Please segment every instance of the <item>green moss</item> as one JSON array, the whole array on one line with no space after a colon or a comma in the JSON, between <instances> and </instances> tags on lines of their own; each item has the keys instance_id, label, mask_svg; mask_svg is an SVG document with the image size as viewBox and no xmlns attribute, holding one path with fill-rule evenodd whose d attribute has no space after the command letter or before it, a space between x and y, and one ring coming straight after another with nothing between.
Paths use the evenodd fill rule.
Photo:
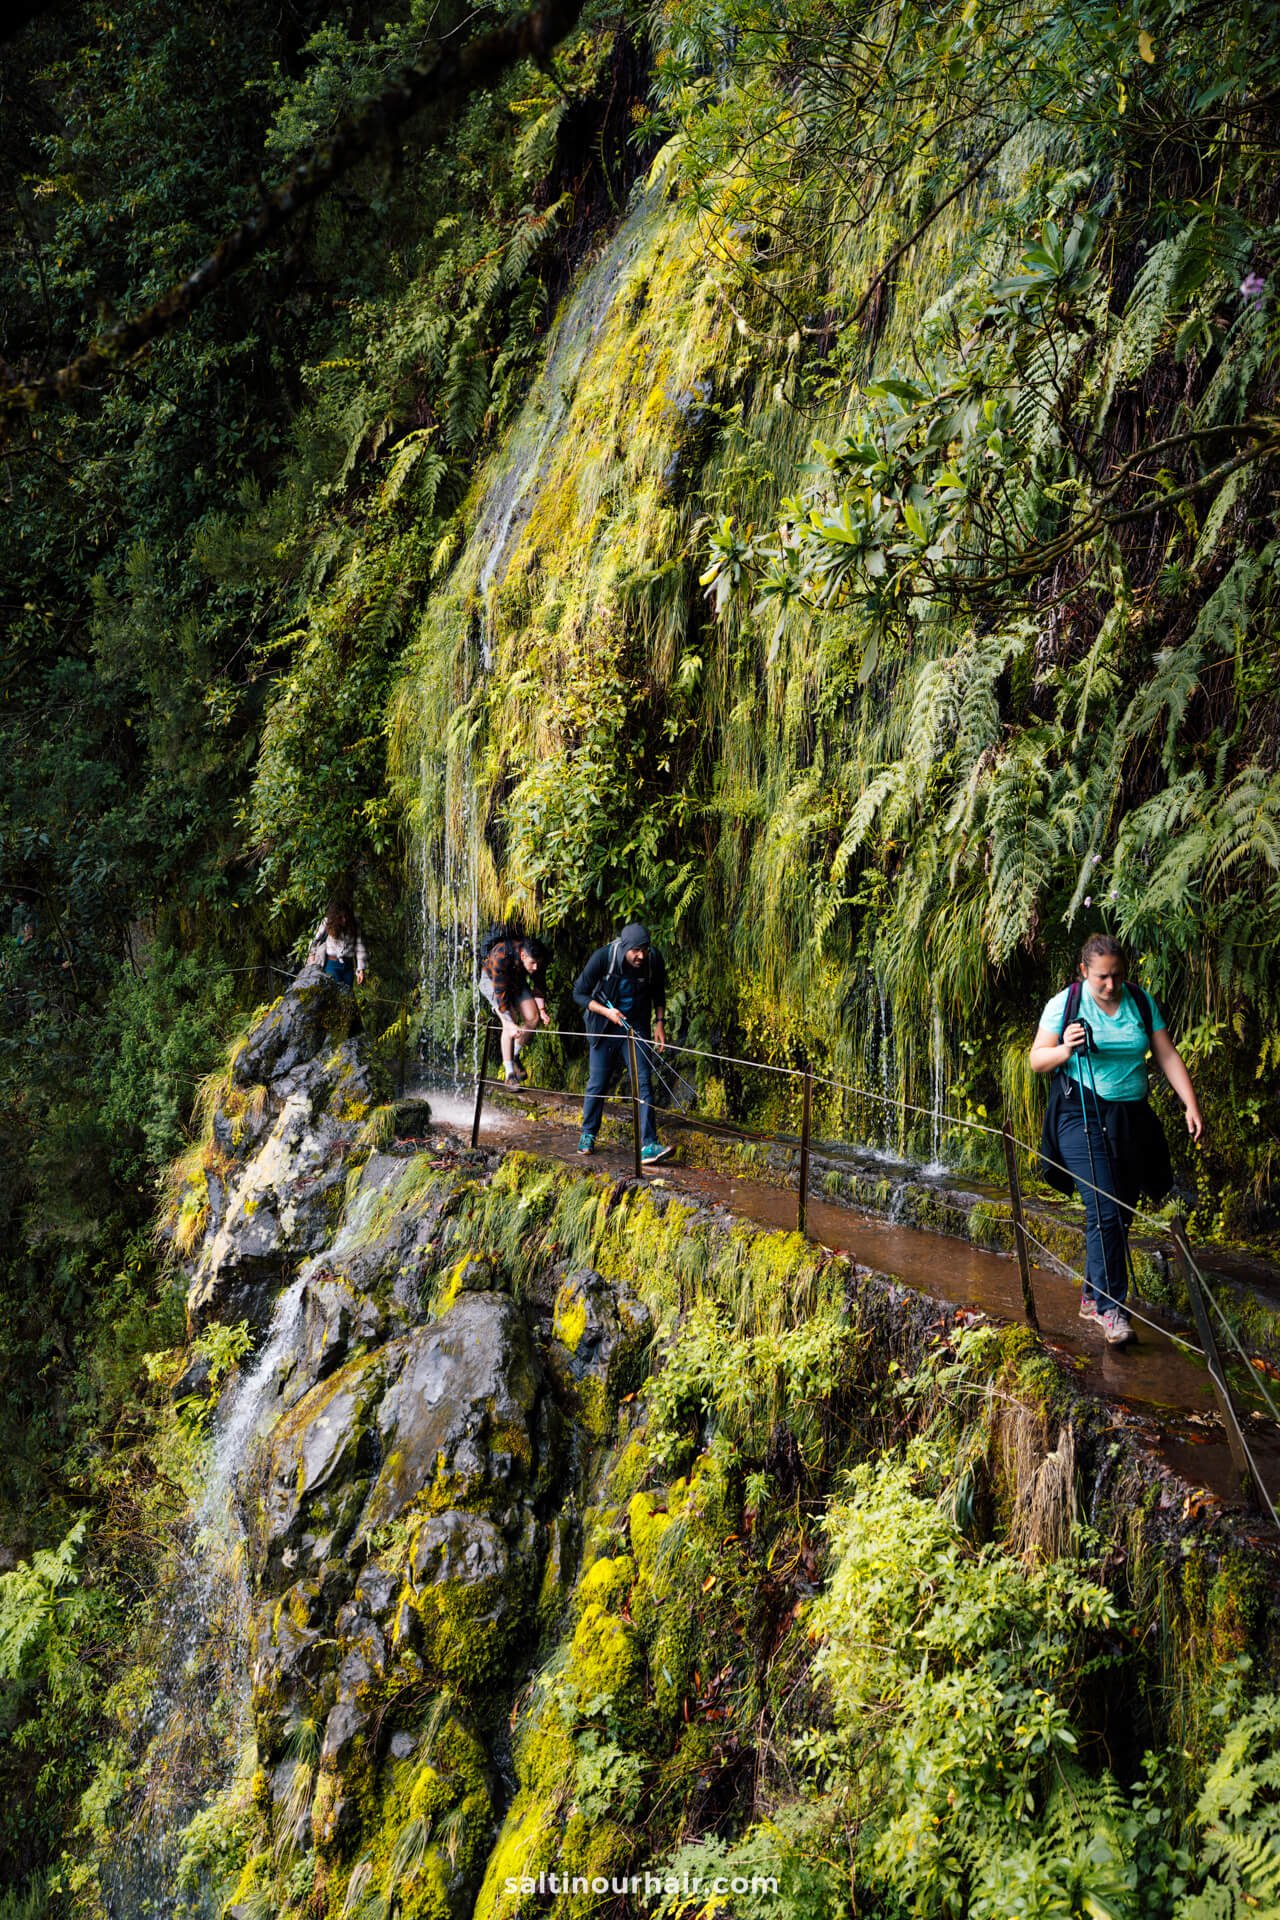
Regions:
<instances>
[{"instance_id":1,"label":"green moss","mask_svg":"<svg viewBox=\"0 0 1280 1920\"><path fill-rule=\"evenodd\" d=\"M511 1643L524 1618L526 1596L523 1590L523 1572L518 1564L507 1564L501 1571L483 1580L433 1579L405 1587L396 1632L402 1639L411 1614L421 1638L421 1650L428 1672L472 1701L506 1671Z\"/></svg>"},{"instance_id":2,"label":"green moss","mask_svg":"<svg viewBox=\"0 0 1280 1920\"><path fill-rule=\"evenodd\" d=\"M679 1504L678 1490L687 1484L677 1481L670 1492L637 1492L629 1503L627 1511L629 1532L632 1550L641 1569L647 1571L661 1543L663 1536L675 1517L670 1505L672 1498Z\"/></svg>"},{"instance_id":3,"label":"green moss","mask_svg":"<svg viewBox=\"0 0 1280 1920\"><path fill-rule=\"evenodd\" d=\"M566 1797L562 1791L544 1794L530 1791L518 1794L507 1813L489 1860L474 1910L473 1920L519 1920L528 1910L528 1899L518 1890L521 1878L536 1879L543 1871L559 1868L563 1858L563 1836L559 1817Z\"/></svg>"},{"instance_id":4,"label":"green moss","mask_svg":"<svg viewBox=\"0 0 1280 1920\"><path fill-rule=\"evenodd\" d=\"M615 1611L619 1609L627 1598L636 1575L636 1563L626 1555L616 1556L604 1556L594 1561L579 1583L577 1598L583 1605L598 1604L605 1609Z\"/></svg>"},{"instance_id":5,"label":"green moss","mask_svg":"<svg viewBox=\"0 0 1280 1920\"><path fill-rule=\"evenodd\" d=\"M570 1662L570 1672L580 1712L599 1712L599 1702L608 1701L610 1711L618 1713L638 1702L643 1657L633 1627L598 1602L590 1602L584 1608L573 1635Z\"/></svg>"},{"instance_id":6,"label":"green moss","mask_svg":"<svg viewBox=\"0 0 1280 1920\"><path fill-rule=\"evenodd\" d=\"M510 1291L505 1274L497 1262L489 1256L468 1251L449 1266L442 1275L432 1296L432 1310L437 1317L442 1316L467 1293L485 1291Z\"/></svg>"},{"instance_id":7,"label":"green moss","mask_svg":"<svg viewBox=\"0 0 1280 1920\"><path fill-rule=\"evenodd\" d=\"M575 1353L586 1331L588 1320L587 1305L581 1294L565 1285L561 1287L556 1298L553 1315L553 1332L555 1337L561 1341L570 1353Z\"/></svg>"}]
</instances>

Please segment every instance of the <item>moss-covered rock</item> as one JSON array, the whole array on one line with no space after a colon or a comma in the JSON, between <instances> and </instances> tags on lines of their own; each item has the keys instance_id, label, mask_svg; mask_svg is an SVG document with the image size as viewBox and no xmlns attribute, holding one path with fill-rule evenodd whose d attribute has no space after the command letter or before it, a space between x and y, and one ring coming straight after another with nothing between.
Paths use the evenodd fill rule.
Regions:
<instances>
[{"instance_id":1,"label":"moss-covered rock","mask_svg":"<svg viewBox=\"0 0 1280 1920\"><path fill-rule=\"evenodd\" d=\"M515 1303L501 1294L467 1294L440 1319L392 1343L384 1350L391 1384L376 1410L382 1462L361 1523L365 1535L389 1523L415 1501L439 1511L452 1507L482 1507L505 1515L552 1470L553 1429L541 1409L541 1374L525 1320Z\"/></svg>"},{"instance_id":2,"label":"moss-covered rock","mask_svg":"<svg viewBox=\"0 0 1280 1920\"><path fill-rule=\"evenodd\" d=\"M549 1362L554 1375L586 1430L596 1439L602 1439L611 1430L620 1396L637 1382L642 1354L652 1334L652 1318L646 1305L626 1285L613 1285L592 1268L576 1268L567 1273L559 1285L554 1304Z\"/></svg>"},{"instance_id":3,"label":"moss-covered rock","mask_svg":"<svg viewBox=\"0 0 1280 1920\"><path fill-rule=\"evenodd\" d=\"M281 1418L271 1436L260 1495L248 1508L249 1535L257 1577L267 1587L284 1585L301 1571L344 1553L362 1514L379 1456L374 1417L381 1400L388 1370L385 1349L353 1359L315 1387Z\"/></svg>"},{"instance_id":4,"label":"moss-covered rock","mask_svg":"<svg viewBox=\"0 0 1280 1920\"><path fill-rule=\"evenodd\" d=\"M409 1553L405 1602L398 1615L397 1636L401 1644L413 1637L428 1675L475 1700L506 1670L515 1637L527 1621L530 1601L541 1567L543 1527L529 1512L513 1543L487 1515L452 1511L428 1516L415 1531Z\"/></svg>"}]
</instances>

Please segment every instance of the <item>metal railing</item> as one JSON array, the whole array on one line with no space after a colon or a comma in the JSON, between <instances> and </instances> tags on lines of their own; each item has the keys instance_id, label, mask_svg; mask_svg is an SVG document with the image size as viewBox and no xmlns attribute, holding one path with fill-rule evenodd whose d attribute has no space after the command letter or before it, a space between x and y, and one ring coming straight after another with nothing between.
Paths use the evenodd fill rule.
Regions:
<instances>
[{"instance_id":1,"label":"metal railing","mask_svg":"<svg viewBox=\"0 0 1280 1920\"><path fill-rule=\"evenodd\" d=\"M703 1114L692 1120L684 1109L650 1101L654 1111L688 1129L717 1138L798 1149L796 1227L807 1235L814 1087L821 1087L907 1115L929 1119L937 1129L972 1131L1000 1140L1006 1170L1011 1224L1026 1323L1040 1332L1035 1296L1033 1247L1074 1279L1084 1276L1040 1241L1027 1224L1018 1156L1067 1175L1082 1196L1085 1188L1111 1201L1137 1223L1171 1239L1201 1344L1197 1346L1125 1302L1125 1313L1205 1363L1246 1503L1265 1512L1279 1532L1280 1521L1248 1442L1209 1313L1211 1307L1274 1421L1280 1426L1280 1410L1194 1256L1181 1215L1161 1216L1148 1213L1080 1176L1017 1137L1007 1120L1000 1127L902 1100L885 1092L814 1073L810 1064L798 1068L669 1043L662 1049L627 1029L628 1094L602 1096L608 1106L629 1108L635 1177L643 1177L641 1098L638 1047L648 1047L650 1071L666 1053L800 1081L800 1134L753 1131ZM486 1090L501 1090L506 1084L488 1077L492 1040L501 1027L490 1015L482 1026L470 1142L478 1146ZM406 1090L409 1000L392 1001L363 989L360 998L397 1009L395 1025L398 1091ZM851 1145L823 1141L817 1147L824 1158L862 1158ZM539 1033L575 1042L594 1037L584 1030L543 1027ZM265 969L291 979L297 973L268 962Z\"/></svg>"},{"instance_id":2,"label":"metal railing","mask_svg":"<svg viewBox=\"0 0 1280 1920\"><path fill-rule=\"evenodd\" d=\"M1040 1332L1035 1296L1033 1246L1074 1279L1084 1276L1035 1237L1028 1226L1018 1156L1068 1175L1076 1187L1107 1198L1131 1219L1172 1240L1175 1259L1187 1292L1201 1346L1197 1347L1126 1302L1125 1313L1204 1361L1246 1503L1265 1513L1280 1532L1280 1521L1247 1438L1208 1311L1211 1306L1273 1419L1280 1425L1280 1411L1191 1250L1182 1215L1158 1216L1138 1208L1053 1160L1043 1160L1039 1149L1019 1139L1007 1121L999 1127L897 1099L887 1093L814 1073L810 1064L797 1068L668 1043L663 1049L627 1030L628 1094L604 1096L607 1104L628 1109L635 1175L643 1177L641 1098L638 1047L648 1048L651 1075L666 1054L782 1076L800 1082L800 1134L757 1132L650 1100L653 1110L686 1129L754 1144L775 1144L798 1150L796 1227L807 1235L814 1086L932 1120L935 1127L980 1133L1000 1140L1005 1164L1013 1239L1027 1324ZM492 1040L502 1029L491 1017L483 1024L470 1139L473 1148L478 1147L486 1091L506 1089L506 1083L489 1077ZM856 1162L862 1157L852 1145L821 1141L817 1148L824 1158L844 1157ZM578 1041L595 1037L581 1029L539 1028L539 1034Z\"/></svg>"}]
</instances>

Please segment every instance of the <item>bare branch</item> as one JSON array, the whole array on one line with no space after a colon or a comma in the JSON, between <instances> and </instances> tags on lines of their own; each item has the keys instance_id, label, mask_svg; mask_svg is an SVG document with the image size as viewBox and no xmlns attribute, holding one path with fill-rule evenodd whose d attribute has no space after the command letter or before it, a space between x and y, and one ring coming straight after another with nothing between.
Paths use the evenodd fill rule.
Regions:
<instances>
[{"instance_id":1,"label":"bare branch","mask_svg":"<svg viewBox=\"0 0 1280 1920\"><path fill-rule=\"evenodd\" d=\"M184 322L195 309L266 246L298 212L316 200L385 137L425 107L450 96L474 91L523 58L544 59L577 22L582 0L545 0L531 11L439 57L431 65L411 68L337 128L334 134L266 195L259 207L204 260L153 305L117 325L68 364L41 380L9 386L0 393L0 425L30 414L115 371L147 345Z\"/></svg>"}]
</instances>

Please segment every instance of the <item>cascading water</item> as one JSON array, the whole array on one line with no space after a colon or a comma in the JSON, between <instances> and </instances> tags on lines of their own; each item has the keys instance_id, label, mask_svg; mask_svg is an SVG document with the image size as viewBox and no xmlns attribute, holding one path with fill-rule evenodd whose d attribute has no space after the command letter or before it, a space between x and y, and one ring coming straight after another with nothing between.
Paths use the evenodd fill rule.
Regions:
<instances>
[{"instance_id":1,"label":"cascading water","mask_svg":"<svg viewBox=\"0 0 1280 1920\"><path fill-rule=\"evenodd\" d=\"M423 780L431 779L441 798L442 826L437 856L424 839L420 854L420 977L423 984L423 1021L418 1049L428 1080L457 1093L467 1073L475 1074L474 959L479 943L479 875L470 748L463 745L455 768L446 753L439 754Z\"/></svg>"},{"instance_id":2,"label":"cascading water","mask_svg":"<svg viewBox=\"0 0 1280 1920\"><path fill-rule=\"evenodd\" d=\"M935 996L932 1005L932 1015L930 1031L930 1056L931 1158L922 1170L926 1174L936 1175L947 1171L942 1156L943 1113L946 1085L946 1061L945 1036L941 1008Z\"/></svg>"},{"instance_id":3,"label":"cascading water","mask_svg":"<svg viewBox=\"0 0 1280 1920\"><path fill-rule=\"evenodd\" d=\"M900 1143L901 1131L900 1124L895 1124L897 1113L894 1091L895 1077L893 1051L893 1037L888 1015L888 1006L883 988L877 981L876 988L878 1007L878 1048L881 1089L883 1095L881 1145L887 1150Z\"/></svg>"},{"instance_id":4,"label":"cascading water","mask_svg":"<svg viewBox=\"0 0 1280 1920\"><path fill-rule=\"evenodd\" d=\"M154 1607L157 1682L142 1730L146 1742L132 1775L140 1783L118 1828L118 1846L104 1879L107 1910L114 1920L212 1920L217 1910L207 1883L187 1882L182 1873L183 1834L196 1812L251 1767L254 1758L248 1656L249 1594L244 1565L244 1536L235 1499L235 1479L255 1438L271 1425L279 1409L281 1364L296 1341L306 1281L304 1275L279 1298L266 1345L250 1369L235 1384L218 1414L201 1493L186 1525L171 1584Z\"/></svg>"},{"instance_id":5,"label":"cascading water","mask_svg":"<svg viewBox=\"0 0 1280 1920\"><path fill-rule=\"evenodd\" d=\"M453 617L468 624L454 701L458 711L492 663L490 636L492 598L502 587L508 562L553 471L557 444L586 358L661 206L656 192L642 199L576 286L550 331L543 367L485 477L473 528L457 570L457 580L473 583L471 592L460 595ZM424 1001L419 1052L428 1084L455 1094L479 1070L475 990L481 890L474 770L469 739L462 733L427 750L421 764L424 827L420 860L420 962Z\"/></svg>"}]
</instances>

